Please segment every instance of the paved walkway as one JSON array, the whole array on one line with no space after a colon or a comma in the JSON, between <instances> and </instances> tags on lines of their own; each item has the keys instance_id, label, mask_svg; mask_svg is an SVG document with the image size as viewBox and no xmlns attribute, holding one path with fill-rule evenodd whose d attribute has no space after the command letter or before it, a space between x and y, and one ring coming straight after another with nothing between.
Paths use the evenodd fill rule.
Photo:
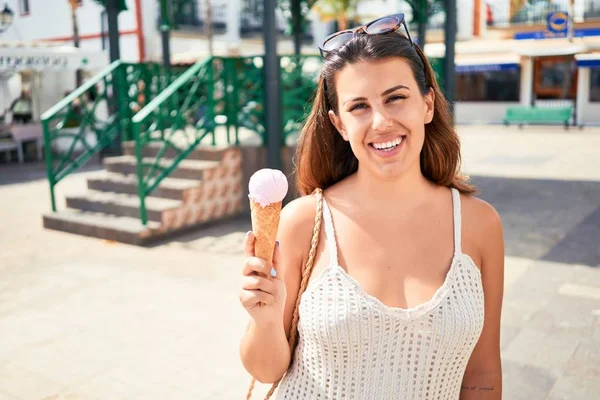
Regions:
<instances>
[{"instance_id":1,"label":"paved walkway","mask_svg":"<svg viewBox=\"0 0 600 400\"><path fill-rule=\"evenodd\" d=\"M0 220L5 228L0 232L0 399L242 399L249 379L238 359L238 347L247 319L237 299L240 266L243 260L241 244L250 224L248 217L213 226L149 248L141 248L41 229L41 213L49 210L48 189L41 166L29 164L22 167L0 166ZM503 218L507 242L506 281L502 334L505 400L597 399L600 392L600 202L600 129L568 130L549 128L459 127L463 143L465 169L481 189L481 196L496 206ZM97 173L92 165L86 172L73 175L59 185L59 205L63 194L85 190L85 176Z\"/></svg>"}]
</instances>

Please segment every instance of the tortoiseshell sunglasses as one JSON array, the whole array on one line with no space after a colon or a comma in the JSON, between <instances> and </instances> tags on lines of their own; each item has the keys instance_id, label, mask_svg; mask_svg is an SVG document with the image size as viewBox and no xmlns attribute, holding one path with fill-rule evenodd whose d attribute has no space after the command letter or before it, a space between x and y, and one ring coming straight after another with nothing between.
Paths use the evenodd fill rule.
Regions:
<instances>
[{"instance_id":1,"label":"tortoiseshell sunglasses","mask_svg":"<svg viewBox=\"0 0 600 400\"><path fill-rule=\"evenodd\" d=\"M364 25L355 28L337 32L327 37L319 47L320 52L322 57L325 58L328 52L339 49L351 39L358 34L381 35L397 31L400 27L404 26L407 38L410 40L412 45L414 46L414 44L405 21L405 17L403 13L399 13L376 19Z\"/></svg>"}]
</instances>

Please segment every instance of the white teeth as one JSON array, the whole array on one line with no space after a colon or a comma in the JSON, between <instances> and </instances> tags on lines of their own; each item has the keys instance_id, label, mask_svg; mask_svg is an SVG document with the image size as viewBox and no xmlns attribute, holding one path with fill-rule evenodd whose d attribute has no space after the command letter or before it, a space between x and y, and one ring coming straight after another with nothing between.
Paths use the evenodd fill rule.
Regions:
<instances>
[{"instance_id":1,"label":"white teeth","mask_svg":"<svg viewBox=\"0 0 600 400\"><path fill-rule=\"evenodd\" d=\"M397 146L398 145L402 142L402 137L398 138L393 141L391 141L380 143L375 143L371 144L377 149L382 150L388 150Z\"/></svg>"}]
</instances>

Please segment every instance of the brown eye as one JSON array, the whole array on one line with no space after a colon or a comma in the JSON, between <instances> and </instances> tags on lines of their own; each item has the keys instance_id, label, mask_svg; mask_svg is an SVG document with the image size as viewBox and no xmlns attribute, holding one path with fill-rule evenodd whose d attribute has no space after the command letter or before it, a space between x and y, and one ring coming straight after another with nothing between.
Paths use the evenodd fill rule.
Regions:
<instances>
[{"instance_id":1,"label":"brown eye","mask_svg":"<svg viewBox=\"0 0 600 400\"><path fill-rule=\"evenodd\" d=\"M357 109L363 109L367 107L364 103L360 103L353 106L349 109L349 112L351 112Z\"/></svg>"},{"instance_id":2,"label":"brown eye","mask_svg":"<svg viewBox=\"0 0 600 400\"><path fill-rule=\"evenodd\" d=\"M404 96L396 95L395 96L391 96L388 100L388 102L392 102L398 100L405 99L408 97Z\"/></svg>"}]
</instances>

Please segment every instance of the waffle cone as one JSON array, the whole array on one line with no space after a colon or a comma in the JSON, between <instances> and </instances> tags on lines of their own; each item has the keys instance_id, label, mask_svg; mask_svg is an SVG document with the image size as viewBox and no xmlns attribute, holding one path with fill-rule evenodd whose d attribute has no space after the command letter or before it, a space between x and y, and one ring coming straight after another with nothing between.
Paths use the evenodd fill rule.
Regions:
<instances>
[{"instance_id":1,"label":"waffle cone","mask_svg":"<svg viewBox=\"0 0 600 400\"><path fill-rule=\"evenodd\" d=\"M282 202L270 204L263 208L260 204L250 200L252 225L253 234L256 236L255 247L255 256L262 259L272 262L275 246L276 237L280 216L282 206Z\"/></svg>"}]
</instances>

